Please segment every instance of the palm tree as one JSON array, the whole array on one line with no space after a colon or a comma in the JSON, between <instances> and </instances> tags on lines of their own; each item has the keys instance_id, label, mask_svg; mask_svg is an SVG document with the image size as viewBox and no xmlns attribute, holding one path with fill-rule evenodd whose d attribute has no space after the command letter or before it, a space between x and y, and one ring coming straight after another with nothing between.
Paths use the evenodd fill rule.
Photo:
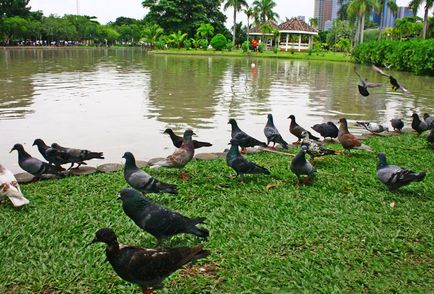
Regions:
<instances>
[{"instance_id":1,"label":"palm tree","mask_svg":"<svg viewBox=\"0 0 434 294\"><path fill-rule=\"evenodd\" d=\"M357 26L355 40L355 44L363 43L364 24L366 13L369 13L374 8L377 12L379 8L379 4L378 0L353 0L348 7L347 12L350 17L357 17Z\"/></svg>"},{"instance_id":2,"label":"palm tree","mask_svg":"<svg viewBox=\"0 0 434 294\"><path fill-rule=\"evenodd\" d=\"M380 19L380 24L378 40L380 40L382 35L383 29L383 25L385 13L384 14L385 7L388 7L391 11L394 16L397 13L398 7L395 1L396 0L381 0L380 9L381 18Z\"/></svg>"},{"instance_id":3,"label":"palm tree","mask_svg":"<svg viewBox=\"0 0 434 294\"><path fill-rule=\"evenodd\" d=\"M157 24L153 24L145 27L143 31L143 37L144 41L150 43L151 45L151 47L153 47L155 43L164 32L164 30Z\"/></svg>"},{"instance_id":4,"label":"palm tree","mask_svg":"<svg viewBox=\"0 0 434 294\"><path fill-rule=\"evenodd\" d=\"M237 12L241 11L242 7L248 7L248 5L246 1L244 0L226 0L226 2L224 6L224 10L226 10L230 7L233 7L234 11L233 18L233 44L235 47L236 33L236 16Z\"/></svg>"},{"instance_id":5,"label":"palm tree","mask_svg":"<svg viewBox=\"0 0 434 294\"><path fill-rule=\"evenodd\" d=\"M201 24L199 28L198 28L196 33L197 33L198 36L203 37L208 41L208 37L213 35L214 33L214 28L211 24L207 23L208 24Z\"/></svg>"},{"instance_id":6,"label":"palm tree","mask_svg":"<svg viewBox=\"0 0 434 294\"><path fill-rule=\"evenodd\" d=\"M255 12L254 12L253 8L249 7L248 8L244 10L244 12L247 18L247 40L249 40L250 23L250 18L253 17Z\"/></svg>"},{"instance_id":7,"label":"palm tree","mask_svg":"<svg viewBox=\"0 0 434 294\"><path fill-rule=\"evenodd\" d=\"M428 28L428 11L433 7L434 1L434 0L425 0L425 5L424 10L425 8L424 15L424 19L423 34L422 36L424 40L425 39ZM410 4L409 2L409 6L413 11L416 16L418 8L423 4L424 0L411 0Z\"/></svg>"},{"instance_id":8,"label":"palm tree","mask_svg":"<svg viewBox=\"0 0 434 294\"><path fill-rule=\"evenodd\" d=\"M183 33L180 31L178 31L178 32L170 34L169 37L169 42L171 43L179 49L184 39L188 34L187 33Z\"/></svg>"},{"instance_id":9,"label":"palm tree","mask_svg":"<svg viewBox=\"0 0 434 294\"><path fill-rule=\"evenodd\" d=\"M263 24L267 22L267 20L275 20L280 16L272 10L276 7L276 3L272 0L255 0L253 3L254 10L256 15L256 20L254 20L258 23Z\"/></svg>"}]
</instances>

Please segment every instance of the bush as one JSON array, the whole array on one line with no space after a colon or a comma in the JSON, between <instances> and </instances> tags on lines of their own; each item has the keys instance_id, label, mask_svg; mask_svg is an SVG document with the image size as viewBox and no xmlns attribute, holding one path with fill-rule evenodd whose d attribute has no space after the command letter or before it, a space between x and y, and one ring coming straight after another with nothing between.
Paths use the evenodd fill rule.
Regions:
<instances>
[{"instance_id":1,"label":"bush","mask_svg":"<svg viewBox=\"0 0 434 294\"><path fill-rule=\"evenodd\" d=\"M230 52L231 51L232 51L234 47L232 42L228 42L226 45L226 50Z\"/></svg>"},{"instance_id":2,"label":"bush","mask_svg":"<svg viewBox=\"0 0 434 294\"><path fill-rule=\"evenodd\" d=\"M207 50L208 48L208 41L205 39L201 39L200 42L200 46L203 50Z\"/></svg>"},{"instance_id":3,"label":"bush","mask_svg":"<svg viewBox=\"0 0 434 294\"><path fill-rule=\"evenodd\" d=\"M162 50L162 49L166 49L166 42L163 40L160 40L156 41L154 45L155 45L156 48Z\"/></svg>"},{"instance_id":4,"label":"bush","mask_svg":"<svg viewBox=\"0 0 434 294\"><path fill-rule=\"evenodd\" d=\"M218 51L222 51L225 47L226 49L227 40L225 36L221 34L217 34L212 38L210 43L213 48Z\"/></svg>"},{"instance_id":5,"label":"bush","mask_svg":"<svg viewBox=\"0 0 434 294\"><path fill-rule=\"evenodd\" d=\"M430 39L426 40L413 40L404 42L396 41L380 41L368 42L361 44L354 48L352 54L356 63L367 64L373 64L381 66L388 64L392 65L394 69L399 70L413 72L417 74L421 74L434 75L434 39Z\"/></svg>"},{"instance_id":6,"label":"bush","mask_svg":"<svg viewBox=\"0 0 434 294\"><path fill-rule=\"evenodd\" d=\"M183 44L186 49L190 49L192 48L192 44L190 40L185 40L184 39Z\"/></svg>"},{"instance_id":7,"label":"bush","mask_svg":"<svg viewBox=\"0 0 434 294\"><path fill-rule=\"evenodd\" d=\"M266 45L263 43L262 43L258 45L258 51L261 53L265 51Z\"/></svg>"},{"instance_id":8,"label":"bush","mask_svg":"<svg viewBox=\"0 0 434 294\"><path fill-rule=\"evenodd\" d=\"M279 48L277 45L273 47L273 51L276 55L279 51Z\"/></svg>"},{"instance_id":9,"label":"bush","mask_svg":"<svg viewBox=\"0 0 434 294\"><path fill-rule=\"evenodd\" d=\"M250 46L250 42L248 41L244 41L242 44L241 48L242 48L243 53L247 53L249 50Z\"/></svg>"}]
</instances>

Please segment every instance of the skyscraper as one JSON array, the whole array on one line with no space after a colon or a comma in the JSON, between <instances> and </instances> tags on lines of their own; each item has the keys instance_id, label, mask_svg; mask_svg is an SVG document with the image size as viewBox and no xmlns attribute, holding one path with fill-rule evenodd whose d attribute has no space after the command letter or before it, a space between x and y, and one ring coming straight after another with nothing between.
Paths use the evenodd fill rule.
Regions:
<instances>
[{"instance_id":1,"label":"skyscraper","mask_svg":"<svg viewBox=\"0 0 434 294\"><path fill-rule=\"evenodd\" d=\"M340 8L340 6L338 2L338 0L315 0L314 5L314 18L318 18L318 29L322 30L326 30L330 28L331 26L332 21L337 18L337 14Z\"/></svg>"}]
</instances>

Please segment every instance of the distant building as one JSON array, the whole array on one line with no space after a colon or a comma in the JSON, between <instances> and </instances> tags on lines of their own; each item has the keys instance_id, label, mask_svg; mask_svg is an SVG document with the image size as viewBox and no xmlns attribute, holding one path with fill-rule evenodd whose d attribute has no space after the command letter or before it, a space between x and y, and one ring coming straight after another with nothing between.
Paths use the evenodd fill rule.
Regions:
<instances>
[{"instance_id":1,"label":"distant building","mask_svg":"<svg viewBox=\"0 0 434 294\"><path fill-rule=\"evenodd\" d=\"M298 19L303 21L304 23L305 21L305 16L297 16Z\"/></svg>"},{"instance_id":2,"label":"distant building","mask_svg":"<svg viewBox=\"0 0 434 294\"><path fill-rule=\"evenodd\" d=\"M382 9L379 13L375 13L374 9L371 13L370 17L371 21L372 21L378 25L380 25L381 21L381 17L383 17L383 23L382 28L390 28L394 27L396 18L402 18L410 16L414 16L413 12L410 8L406 7L398 7L398 10L396 16L394 16L391 10L387 5L387 0L382 0L380 1L384 1L383 4Z\"/></svg>"},{"instance_id":3,"label":"distant building","mask_svg":"<svg viewBox=\"0 0 434 294\"><path fill-rule=\"evenodd\" d=\"M315 0L314 5L314 18L318 18L318 29L323 30L327 30L331 28L331 25L334 19L338 18L338 12L341 6L338 1L339 0Z\"/></svg>"},{"instance_id":4,"label":"distant building","mask_svg":"<svg viewBox=\"0 0 434 294\"><path fill-rule=\"evenodd\" d=\"M413 10L408 7L398 7L397 17L395 18L402 18L407 17L414 16Z\"/></svg>"}]
</instances>

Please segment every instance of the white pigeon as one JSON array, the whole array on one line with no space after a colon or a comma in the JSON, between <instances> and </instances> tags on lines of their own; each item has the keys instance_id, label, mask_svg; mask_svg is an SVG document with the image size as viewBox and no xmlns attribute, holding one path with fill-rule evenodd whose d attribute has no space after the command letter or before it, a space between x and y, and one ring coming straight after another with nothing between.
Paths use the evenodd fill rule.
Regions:
<instances>
[{"instance_id":1,"label":"white pigeon","mask_svg":"<svg viewBox=\"0 0 434 294\"><path fill-rule=\"evenodd\" d=\"M19 207L28 204L29 200L24 197L21 191L18 183L13 173L0 164L0 197L7 196L15 207Z\"/></svg>"}]
</instances>

